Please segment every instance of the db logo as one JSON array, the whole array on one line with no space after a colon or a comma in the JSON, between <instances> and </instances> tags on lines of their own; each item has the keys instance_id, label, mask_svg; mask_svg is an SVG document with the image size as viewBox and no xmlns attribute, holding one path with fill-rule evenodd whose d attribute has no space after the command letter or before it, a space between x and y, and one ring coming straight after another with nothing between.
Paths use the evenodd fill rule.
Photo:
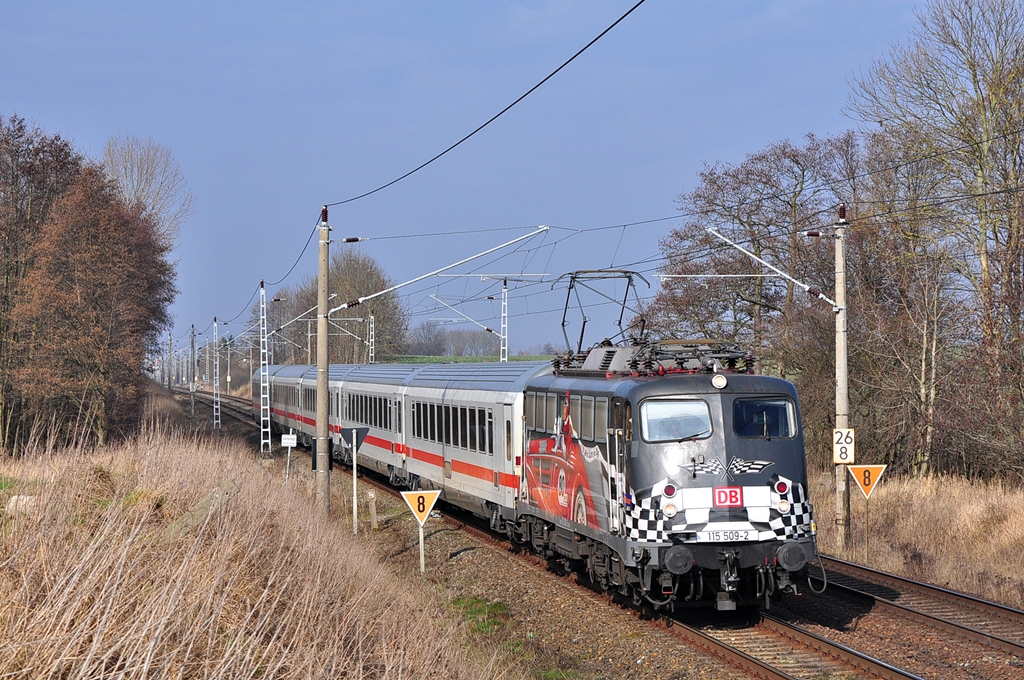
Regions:
<instances>
[{"instance_id":1,"label":"db logo","mask_svg":"<svg viewBox=\"0 0 1024 680\"><path fill-rule=\"evenodd\" d=\"M742 491L742 487L717 487L713 489L715 507L743 507Z\"/></svg>"}]
</instances>

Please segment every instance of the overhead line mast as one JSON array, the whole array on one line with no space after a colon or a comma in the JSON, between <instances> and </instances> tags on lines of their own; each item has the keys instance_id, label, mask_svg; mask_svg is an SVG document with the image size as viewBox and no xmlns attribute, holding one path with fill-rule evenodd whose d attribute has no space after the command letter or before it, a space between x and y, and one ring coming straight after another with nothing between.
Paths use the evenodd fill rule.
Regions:
<instances>
[{"instance_id":1,"label":"overhead line mast","mask_svg":"<svg viewBox=\"0 0 1024 680\"><path fill-rule=\"evenodd\" d=\"M319 230L317 329L316 402L316 448L315 452L316 504L324 517L330 517L330 477L331 459L329 433L329 390L328 386L329 360L328 344L329 260L330 227L328 223L328 209L326 205L322 208Z\"/></svg>"}]
</instances>

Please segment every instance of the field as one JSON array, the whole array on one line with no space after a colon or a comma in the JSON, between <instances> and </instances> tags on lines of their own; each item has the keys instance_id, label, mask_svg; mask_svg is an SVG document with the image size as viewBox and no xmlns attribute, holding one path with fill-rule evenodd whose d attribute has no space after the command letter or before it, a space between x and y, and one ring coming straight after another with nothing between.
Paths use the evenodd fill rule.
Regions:
<instances>
[{"instance_id":1,"label":"field","mask_svg":"<svg viewBox=\"0 0 1024 680\"><path fill-rule=\"evenodd\" d=\"M871 495L868 508L867 556L865 558L865 498L857 486L851 482L851 524L849 549L845 551L838 547L835 526L835 493L834 474L812 474L811 499L815 506L821 552L876 568L1003 603L1016 608L1024 608L1024 580L1020 567L1024 545L1024 491L994 483L978 483L956 478L934 478L919 480L883 476Z\"/></svg>"},{"instance_id":2,"label":"field","mask_svg":"<svg viewBox=\"0 0 1024 680\"><path fill-rule=\"evenodd\" d=\"M21 458L0 462L0 564L0 674L4 677L206 677L497 678L540 677L501 645L487 641L486 622L503 615L489 610L503 603L468 599L451 602L416 576L396 576L386 562L377 561L351 536L345 522L324 523L312 513L308 488L282 485L279 472L257 465L250 449L227 438L194 435L175 424L174 406L166 401L152 407L146 431L129 444L92 451L29 451ZM838 549L833 522L834 494L831 474L812 474L812 499L816 505L821 551L1019 607L1024 599L1017 558L1024 547L1024 525L1014 519L1024 512L1024 494L1018 489L946 479L918 481L884 477L871 498L869 559L864 560L864 498L855 487L851 494L853 521L849 551ZM214 487L230 480L239 490L226 504L191 528L169 529ZM347 499L336 498L334 514L345 517Z\"/></svg>"},{"instance_id":3,"label":"field","mask_svg":"<svg viewBox=\"0 0 1024 680\"><path fill-rule=\"evenodd\" d=\"M29 451L21 460L0 460L0 507L10 507L0 518L0 676L10 678L115 676L125 678L186 677L523 678L508 660L474 646L467 617L446 607L413 579L396 580L384 564L370 560L348 532L315 518L305 493L285 488L280 479L255 463L250 450L225 438L202 438L177 432L156 412L147 431L129 444L96 451ZM238 493L191 530L167 531L216 485L231 480Z\"/></svg>"}]
</instances>

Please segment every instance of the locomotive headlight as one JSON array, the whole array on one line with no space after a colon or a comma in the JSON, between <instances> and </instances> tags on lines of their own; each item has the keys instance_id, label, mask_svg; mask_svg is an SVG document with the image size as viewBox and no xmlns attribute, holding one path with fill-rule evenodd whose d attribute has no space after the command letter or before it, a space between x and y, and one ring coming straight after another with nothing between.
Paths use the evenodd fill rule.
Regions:
<instances>
[{"instance_id":1,"label":"locomotive headlight","mask_svg":"<svg viewBox=\"0 0 1024 680\"><path fill-rule=\"evenodd\" d=\"M726 387L728 383L727 378L722 374L715 374L712 379L711 382L713 386L718 389L722 389Z\"/></svg>"},{"instance_id":2,"label":"locomotive headlight","mask_svg":"<svg viewBox=\"0 0 1024 680\"><path fill-rule=\"evenodd\" d=\"M677 508L672 504L666 504L662 510L663 513L666 518L670 518L674 517L677 513Z\"/></svg>"},{"instance_id":3,"label":"locomotive headlight","mask_svg":"<svg viewBox=\"0 0 1024 680\"><path fill-rule=\"evenodd\" d=\"M790 502L786 500L780 500L777 506L777 510L782 514L786 514L790 512L791 506Z\"/></svg>"}]
</instances>

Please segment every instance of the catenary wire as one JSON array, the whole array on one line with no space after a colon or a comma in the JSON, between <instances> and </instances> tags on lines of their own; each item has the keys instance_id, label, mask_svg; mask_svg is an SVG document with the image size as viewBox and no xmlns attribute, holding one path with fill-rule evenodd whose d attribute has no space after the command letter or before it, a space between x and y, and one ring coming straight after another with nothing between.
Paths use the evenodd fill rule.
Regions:
<instances>
[{"instance_id":1,"label":"catenary wire","mask_svg":"<svg viewBox=\"0 0 1024 680\"><path fill-rule=\"evenodd\" d=\"M349 203L367 197L393 185L408 177L431 164L459 146L485 128L543 85L615 27L647 0L639 0L637 3L556 69L518 98L464 137L437 155L402 175L376 188L353 197L347 199L325 204L329 207Z\"/></svg>"}]
</instances>

